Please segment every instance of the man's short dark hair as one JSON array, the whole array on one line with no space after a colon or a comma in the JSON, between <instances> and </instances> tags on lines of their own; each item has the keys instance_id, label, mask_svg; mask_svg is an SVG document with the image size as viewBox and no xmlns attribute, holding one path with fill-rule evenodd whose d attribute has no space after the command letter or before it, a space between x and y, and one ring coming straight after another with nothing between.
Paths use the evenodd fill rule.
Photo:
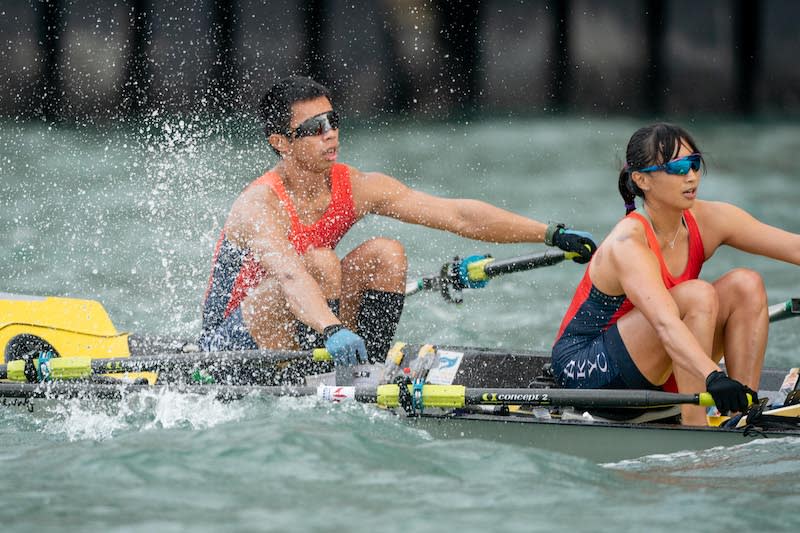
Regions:
<instances>
[{"instance_id":1,"label":"man's short dark hair","mask_svg":"<svg viewBox=\"0 0 800 533\"><path fill-rule=\"evenodd\" d=\"M330 94L327 88L308 77L300 76L290 76L279 81L270 87L262 97L259 107L259 113L264 125L264 131L267 137L273 134L288 134L290 130L291 112L291 107L295 102L310 100L321 97L327 97L330 101Z\"/></svg>"}]
</instances>

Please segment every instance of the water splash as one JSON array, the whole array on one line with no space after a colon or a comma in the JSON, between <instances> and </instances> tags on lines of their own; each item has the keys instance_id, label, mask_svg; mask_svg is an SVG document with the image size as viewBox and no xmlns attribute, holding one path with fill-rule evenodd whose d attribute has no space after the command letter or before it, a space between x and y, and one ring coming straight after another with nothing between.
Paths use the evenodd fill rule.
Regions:
<instances>
[{"instance_id":1,"label":"water splash","mask_svg":"<svg viewBox=\"0 0 800 533\"><path fill-rule=\"evenodd\" d=\"M157 392L144 391L131 394L119 401L110 402L98 400L74 399L60 402L46 409L41 429L47 434L63 437L70 441L88 440L101 441L113 438L121 433L179 428L190 429L207 429L227 422L240 420L245 416L246 408L244 404L217 401L212 395L192 395L166 390Z\"/></svg>"}]
</instances>

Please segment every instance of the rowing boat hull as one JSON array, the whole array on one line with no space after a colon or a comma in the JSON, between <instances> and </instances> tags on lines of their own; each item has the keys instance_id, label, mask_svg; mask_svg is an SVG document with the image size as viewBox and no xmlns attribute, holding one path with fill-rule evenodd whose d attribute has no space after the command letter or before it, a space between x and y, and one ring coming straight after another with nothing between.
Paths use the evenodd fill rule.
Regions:
<instances>
[{"instance_id":1,"label":"rowing boat hull","mask_svg":"<svg viewBox=\"0 0 800 533\"><path fill-rule=\"evenodd\" d=\"M800 429L755 429L732 430L716 428L688 427L662 423L626 423L564 418L567 411L559 411L561 418L546 420L512 407L493 406L488 408L503 412L514 409L507 414L490 414L459 410L441 411L427 410L419 417L412 416L404 418L413 426L426 431L435 438L477 439L554 451L585 458L597 462L611 462L648 455L701 450L744 443L755 438L800 437ZM32 399L45 403L67 398L91 398L117 400L138 392L160 390L166 387L141 384L119 385L108 382L101 383L57 382L46 383L0 383L0 406L34 410ZM185 393L212 394L223 399L237 399L255 394L307 396L319 394L315 387L287 388L275 387L184 385L173 389Z\"/></svg>"},{"instance_id":2,"label":"rowing boat hull","mask_svg":"<svg viewBox=\"0 0 800 533\"><path fill-rule=\"evenodd\" d=\"M656 454L666 454L684 451L699 451L721 446L725 447L742 444L756 439L789 437L800 438L800 430L788 431L729 430L717 428L689 427L667 424L632 424L608 422L589 422L578 420L547 420L511 415L461 414L425 415L417 418L409 418L410 423L434 437L448 439L477 439L536 448L585 458L598 463L613 462Z\"/></svg>"},{"instance_id":3,"label":"rowing boat hull","mask_svg":"<svg viewBox=\"0 0 800 533\"><path fill-rule=\"evenodd\" d=\"M438 438L471 438L544 449L582 457L598 462L610 462L648 455L735 445L760 437L800 437L800 430L760 432L711 428L688 428L673 424L653 423L641 424L557 419L543 420L526 413L513 412L503 415L469 412L436 413L427 410L423 416L407 418L410 423ZM467 387L549 387L554 384L548 368L549 354L538 352L517 352L461 347L439 347L439 365L428 374L446 384L463 385ZM274 366L266 365L260 372L256 357L244 358L244 354L234 352L220 359L236 362L238 356L240 369L234 374L223 373L219 382L231 384L226 386L228 396L242 397L260 385L309 386L309 373L333 367L305 361L273 370ZM148 385L121 386L112 384L53 382L42 388L32 383L0 383L0 390L4 405L33 409L31 398L90 396L101 398L118 399L132 392L151 389ZM760 391L775 391L780 387L785 371L765 368L761 381ZM403 348L402 366L410 365L424 347L410 345ZM359 373L372 383L382 375L383 365L374 365L366 369L359 369ZM153 350L152 346L141 345L125 359L134 360ZM204 385L188 385L186 392L212 393L215 388ZM184 358L191 363L195 357L202 360L203 354L187 354Z\"/></svg>"}]
</instances>

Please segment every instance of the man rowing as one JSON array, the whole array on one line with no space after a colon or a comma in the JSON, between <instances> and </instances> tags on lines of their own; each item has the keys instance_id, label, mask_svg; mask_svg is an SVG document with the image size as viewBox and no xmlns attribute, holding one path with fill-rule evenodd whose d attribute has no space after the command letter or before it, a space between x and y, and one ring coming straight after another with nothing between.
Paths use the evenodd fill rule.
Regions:
<instances>
[{"instance_id":1,"label":"man rowing","mask_svg":"<svg viewBox=\"0 0 800 533\"><path fill-rule=\"evenodd\" d=\"M589 233L568 229L562 224L548 225L475 200L441 198L411 189L388 175L364 171L338 162L340 120L326 88L306 77L291 77L274 84L261 99L260 111L267 140L280 159L274 167L245 188L234 202L215 249L211 276L204 303L201 345L206 350L257 349L308 349L323 345L339 365L385 359L403 308L407 261L402 243L386 238L374 238L359 245L340 260L333 249L354 223L371 213L454 233L464 237L498 243L542 242L579 254L574 260L586 263L596 247Z\"/></svg>"},{"instance_id":2,"label":"man rowing","mask_svg":"<svg viewBox=\"0 0 800 533\"><path fill-rule=\"evenodd\" d=\"M626 217L618 223L593 256L564 317L552 352L553 366L558 383L569 388L660 388L673 374L680 392L693 393L708 390L721 413L747 410L748 392L755 400L767 343L768 309L765 288L759 273L743 268L734 269L711 283L697 279L703 263L722 245L800 265L800 236L762 223L734 205L697 199L704 160L693 138L680 127L661 123L638 129L630 139L618 185L626 206ZM702 407L682 406L682 424L706 425L706 416ZM643 198L643 211L636 211L635 196ZM724 353L727 375L718 365Z\"/></svg>"}]
</instances>

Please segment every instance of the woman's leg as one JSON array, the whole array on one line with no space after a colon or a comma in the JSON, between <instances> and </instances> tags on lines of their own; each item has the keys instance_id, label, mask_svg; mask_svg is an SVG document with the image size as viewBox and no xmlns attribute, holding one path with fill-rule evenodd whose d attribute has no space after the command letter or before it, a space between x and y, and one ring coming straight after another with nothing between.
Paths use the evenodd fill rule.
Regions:
<instances>
[{"instance_id":1,"label":"woman's leg","mask_svg":"<svg viewBox=\"0 0 800 533\"><path fill-rule=\"evenodd\" d=\"M759 386L761 372L767 343L769 322L766 292L761 276L752 270L744 269L735 269L713 282L720 303L714 340L713 353L716 361L724 355L727 373L732 378L757 391Z\"/></svg>"},{"instance_id":2,"label":"woman's leg","mask_svg":"<svg viewBox=\"0 0 800 533\"><path fill-rule=\"evenodd\" d=\"M687 370L673 364L654 328L639 309L634 309L619 320L618 325L620 335L632 359L642 374L653 384L663 384L673 371L681 392L691 393L705 391L704 379L696 376ZM682 320L700 344L706 354L711 354L712 350L719 311L719 304L716 287L702 280L691 280L673 287L670 291L677 305ZM683 423L689 425L706 425L705 410L701 407L687 405L681 407Z\"/></svg>"}]
</instances>

